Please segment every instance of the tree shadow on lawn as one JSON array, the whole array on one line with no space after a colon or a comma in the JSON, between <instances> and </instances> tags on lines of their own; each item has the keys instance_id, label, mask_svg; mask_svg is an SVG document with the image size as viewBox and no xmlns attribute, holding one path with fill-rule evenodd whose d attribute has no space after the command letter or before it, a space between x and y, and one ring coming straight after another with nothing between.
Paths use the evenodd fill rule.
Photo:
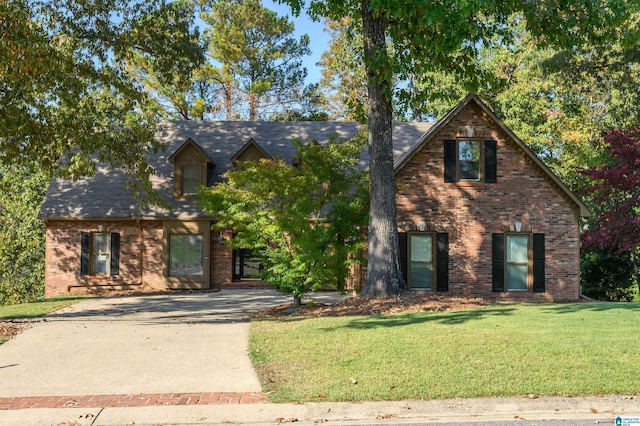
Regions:
<instances>
[{"instance_id":1,"label":"tree shadow on lawn","mask_svg":"<svg viewBox=\"0 0 640 426\"><path fill-rule=\"evenodd\" d=\"M553 304L546 306L545 311L549 313L566 314L588 311L595 312L606 312L614 310L621 310L635 312L640 312L640 303L634 302L579 302L573 303Z\"/></svg>"},{"instance_id":2,"label":"tree shadow on lawn","mask_svg":"<svg viewBox=\"0 0 640 426\"><path fill-rule=\"evenodd\" d=\"M384 327L388 328L427 323L438 323L450 325L457 325L493 316L511 316L516 309L512 307L502 307L494 305L494 306L469 310L438 312L416 312L403 314L385 315L381 315L365 317L357 317L350 321L344 325L336 327L323 328L324 331L334 331L341 328L359 329L360 330Z\"/></svg>"}]
</instances>

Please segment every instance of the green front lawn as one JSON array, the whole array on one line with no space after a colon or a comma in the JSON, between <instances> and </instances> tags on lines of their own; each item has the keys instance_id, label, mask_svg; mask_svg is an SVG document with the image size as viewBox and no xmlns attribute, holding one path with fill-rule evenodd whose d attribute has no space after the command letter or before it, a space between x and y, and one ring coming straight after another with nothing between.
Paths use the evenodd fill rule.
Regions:
<instances>
[{"instance_id":1,"label":"green front lawn","mask_svg":"<svg viewBox=\"0 0 640 426\"><path fill-rule=\"evenodd\" d=\"M0 322L4 320L25 319L40 317L76 303L87 297L62 297L60 298L54 298L28 303L4 306L0 306ZM0 323L0 345L8 339L9 336L4 335L3 328Z\"/></svg>"},{"instance_id":2,"label":"green front lawn","mask_svg":"<svg viewBox=\"0 0 640 426\"><path fill-rule=\"evenodd\" d=\"M39 317L53 312L76 303L87 298L85 297L60 297L56 298L46 299L30 303L12 305L4 306L0 306L0 320L19 319Z\"/></svg>"},{"instance_id":3,"label":"green front lawn","mask_svg":"<svg viewBox=\"0 0 640 426\"><path fill-rule=\"evenodd\" d=\"M468 311L401 314L369 317L298 318L255 320L251 323L250 355L265 390L273 402L298 401L342 401L430 399L461 397L628 394L638 394L640 390L639 362L640 346L640 303L577 303L573 304L499 304Z\"/></svg>"}]
</instances>

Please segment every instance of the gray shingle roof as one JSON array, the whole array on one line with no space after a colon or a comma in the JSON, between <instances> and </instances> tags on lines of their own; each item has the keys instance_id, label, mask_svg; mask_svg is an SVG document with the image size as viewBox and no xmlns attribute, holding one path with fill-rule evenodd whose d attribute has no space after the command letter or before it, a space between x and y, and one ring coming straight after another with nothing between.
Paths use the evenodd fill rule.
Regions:
<instances>
[{"instance_id":1,"label":"gray shingle roof","mask_svg":"<svg viewBox=\"0 0 640 426\"><path fill-rule=\"evenodd\" d=\"M219 176L234 167L230 160L251 138L272 157L279 157L290 163L295 155L294 141L299 140L306 143L313 139L322 144L329 142L334 135L341 142L355 135L361 125L356 123L338 122L222 122L200 121L173 121L159 123L158 139L166 144L166 150L149 157L149 164L156 170L151 182L154 188L165 202L173 208L169 211L155 207L141 209L138 202L132 198L132 192L125 187L128 179L123 171L99 167L95 176L75 181L56 179L52 181L40 210L39 217L45 219L79 219L166 218L206 218L195 199L175 200L173 196L173 165L168 159L189 137L198 144L214 163L213 174ZM398 159L413 146L430 127L432 123L394 123L394 157ZM368 155L366 148L362 154L360 164L365 169L368 164Z\"/></svg>"}]
</instances>

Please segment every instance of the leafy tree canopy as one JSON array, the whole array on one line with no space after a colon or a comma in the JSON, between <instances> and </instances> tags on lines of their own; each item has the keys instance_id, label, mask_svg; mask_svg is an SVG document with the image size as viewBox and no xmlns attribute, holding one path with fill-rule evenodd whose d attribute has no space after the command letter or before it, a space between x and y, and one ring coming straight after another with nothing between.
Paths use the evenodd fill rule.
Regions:
<instances>
[{"instance_id":1,"label":"leafy tree canopy","mask_svg":"<svg viewBox=\"0 0 640 426\"><path fill-rule=\"evenodd\" d=\"M442 71L452 75L466 77L465 88L472 91L479 86L483 78L477 59L479 48L513 38L506 20L517 14L526 24L527 30L544 46L555 45L572 46L581 45L584 41L601 42L612 36L608 28L614 28L628 17L630 4L623 2L598 2L578 0L568 1L551 0L534 4L527 0L463 0L452 2L415 1L401 2L390 0L360 1L312 0L309 7L313 15L337 21L345 16L361 21L368 92L367 122L369 131L371 199L367 280L362 294L384 295L406 291L406 285L400 272L393 174L392 136L393 98L393 77L397 76L404 81L414 81L420 85L427 72ZM293 8L294 13L299 13L304 5L304 0L282 0ZM410 87L399 89L399 99L406 101L414 98Z\"/></svg>"},{"instance_id":2,"label":"leafy tree canopy","mask_svg":"<svg viewBox=\"0 0 640 426\"><path fill-rule=\"evenodd\" d=\"M357 254L363 247L363 235L367 220L367 208L366 173L357 170L357 165L364 142L363 136L344 143L330 143L324 146L312 141L306 145L297 142L298 152L293 166L280 159L264 159L257 162L245 162L236 170L225 173L226 182L201 190L202 202L205 210L215 215L218 220L215 226L220 229L232 228L235 234L228 244L232 247L250 249L261 261L264 268L261 278L299 301L310 289L335 288L342 290L349 275L349 265L356 261Z\"/></svg>"},{"instance_id":3,"label":"leafy tree canopy","mask_svg":"<svg viewBox=\"0 0 640 426\"><path fill-rule=\"evenodd\" d=\"M35 161L28 165L0 166L0 305L30 302L42 297L44 293L45 245L45 228L43 222L37 218L38 208L44 196L50 177Z\"/></svg>"},{"instance_id":4,"label":"leafy tree canopy","mask_svg":"<svg viewBox=\"0 0 640 426\"><path fill-rule=\"evenodd\" d=\"M93 173L97 161L120 167L141 178L138 183L149 189L146 178L151 171L145 162L145 151L159 148L154 139L154 117L147 109L147 98L143 90L121 70L120 63L133 54L153 59L155 68L170 76L175 69L185 70L201 59L201 51L193 42L193 34L180 20L181 2L167 4L163 1L102 0L93 2L42 0L0 0L0 106L0 165L37 162L42 168L63 176L77 177Z\"/></svg>"},{"instance_id":5,"label":"leafy tree canopy","mask_svg":"<svg viewBox=\"0 0 640 426\"><path fill-rule=\"evenodd\" d=\"M640 129L636 127L624 130L612 130L605 134L606 151L609 156L608 161L602 166L584 171L593 184L586 192L591 198L593 203L597 206L598 214L595 220L584 234L583 243L587 248L598 249L619 253L634 253L640 246Z\"/></svg>"}]
</instances>

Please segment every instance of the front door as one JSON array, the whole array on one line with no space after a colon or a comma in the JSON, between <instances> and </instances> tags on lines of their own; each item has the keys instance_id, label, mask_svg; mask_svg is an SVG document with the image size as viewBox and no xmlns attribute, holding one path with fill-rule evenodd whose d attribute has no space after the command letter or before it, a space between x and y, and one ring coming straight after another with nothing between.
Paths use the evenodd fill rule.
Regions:
<instances>
[{"instance_id":1,"label":"front door","mask_svg":"<svg viewBox=\"0 0 640 426\"><path fill-rule=\"evenodd\" d=\"M260 280L259 272L261 271L261 263L253 255L249 249L239 249L233 251L234 272L233 277L234 281L256 281Z\"/></svg>"}]
</instances>

